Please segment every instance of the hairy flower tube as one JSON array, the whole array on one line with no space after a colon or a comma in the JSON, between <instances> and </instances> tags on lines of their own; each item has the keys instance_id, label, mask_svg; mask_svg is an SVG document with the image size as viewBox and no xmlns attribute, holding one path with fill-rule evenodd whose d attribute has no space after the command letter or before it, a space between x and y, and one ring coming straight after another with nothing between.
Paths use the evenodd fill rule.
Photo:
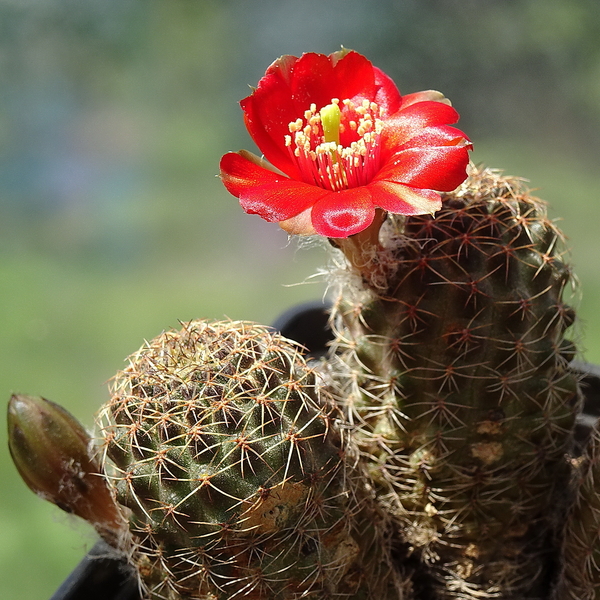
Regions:
<instances>
[{"instance_id":1,"label":"hairy flower tube","mask_svg":"<svg viewBox=\"0 0 600 600\"><path fill-rule=\"evenodd\" d=\"M333 238L345 238L363 231L374 221L377 210L406 215L434 213L442 206L439 192L452 191L465 180L471 143L463 132L451 126L460 116L440 92L426 91L402 96L392 80L363 56L354 51L342 50L328 56L314 53L281 57L270 66L250 96L241 101L247 129L266 160L245 151L226 153L221 160L221 178L228 191L238 198L245 211L281 225L284 230L296 234L318 234Z\"/></svg>"}]
</instances>

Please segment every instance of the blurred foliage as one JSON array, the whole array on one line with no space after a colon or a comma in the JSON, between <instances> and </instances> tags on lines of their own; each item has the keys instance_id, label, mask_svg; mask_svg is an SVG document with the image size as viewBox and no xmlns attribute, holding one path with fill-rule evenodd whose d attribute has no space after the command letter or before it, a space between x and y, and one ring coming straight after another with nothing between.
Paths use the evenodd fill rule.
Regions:
<instances>
[{"instance_id":1,"label":"blurred foliage","mask_svg":"<svg viewBox=\"0 0 600 600\"><path fill-rule=\"evenodd\" d=\"M397 0L303 0L0 0L0 389L7 401L11 391L43 395L64 405L87 425L107 394L105 383L142 342L184 319L227 316L268 322L289 305L324 294L325 284L294 286L312 275L324 257L319 245L299 249L275 226L244 214L216 179L219 158L226 150L251 147L237 103L279 54L309 51L332 52L342 45L362 52L396 79L404 93L431 88L443 90L462 114L461 125L475 141L474 159L529 179L550 204L552 217L562 216L583 290L581 335L587 358L600 363L600 319L595 308L600 301L597 261L600 183L596 158L600 149L600 6L596 0ZM83 526L70 527L58 510L33 496L20 481L9 459L3 427L0 437L0 598L47 599L95 539Z\"/></svg>"},{"instance_id":2,"label":"blurred foliage","mask_svg":"<svg viewBox=\"0 0 600 600\"><path fill-rule=\"evenodd\" d=\"M597 129L590 133L589 120L599 121L600 112L600 4L594 0L548 0L541 4L536 0L430 0L426 2L412 1L394 3L396 18L387 25L389 36L380 40L388 61L388 72L411 89L423 89L435 82L463 113L462 125L480 136L495 136L501 130L512 135L555 138L558 133L574 140L591 133L588 138L598 144Z\"/></svg>"}]
</instances>

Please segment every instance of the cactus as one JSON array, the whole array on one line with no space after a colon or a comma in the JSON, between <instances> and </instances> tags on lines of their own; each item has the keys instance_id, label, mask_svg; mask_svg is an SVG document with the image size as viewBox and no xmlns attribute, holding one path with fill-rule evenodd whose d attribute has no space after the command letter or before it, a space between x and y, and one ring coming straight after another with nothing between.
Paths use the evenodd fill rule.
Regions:
<instances>
[{"instance_id":1,"label":"cactus","mask_svg":"<svg viewBox=\"0 0 600 600\"><path fill-rule=\"evenodd\" d=\"M600 596L600 495L598 491L600 487L600 433L597 423L582 457L573 458L574 469L573 486L575 498L569 509L564 525L564 544L560 562L562 570L551 600L598 600Z\"/></svg>"},{"instance_id":2,"label":"cactus","mask_svg":"<svg viewBox=\"0 0 600 600\"><path fill-rule=\"evenodd\" d=\"M266 328L251 323L195 321L157 337L130 358L129 366L115 377L112 398L100 413L101 448L106 476L129 520L134 546L132 554L146 598L232 598L281 599L305 597L399 598L403 595L390 568L383 516L377 514L364 478L359 478L360 469L350 471L352 452L336 424L335 411L302 358L298 347Z\"/></svg>"},{"instance_id":3,"label":"cactus","mask_svg":"<svg viewBox=\"0 0 600 600\"><path fill-rule=\"evenodd\" d=\"M334 242L348 259L334 268L341 281L332 316L335 341L319 368L307 366L300 347L263 326L247 322L192 321L145 344L113 380L111 400L99 411L96 445L70 414L48 401L15 395L9 406L10 449L21 474L35 492L90 521L135 569L144 600L217 600L246 597L251 600L326 599L336 597L359 600L430 600L498 598L502 600L598 599L599 524L597 495L599 432L579 457L572 429L581 404L577 376L568 368L576 347L567 337L575 312L561 298L572 277L563 257L560 232L546 217L544 203L532 197L520 181L489 170L473 169L468 180L454 192L445 194L442 210L435 216L387 217L380 213L374 227L363 235ZM79 494L62 494L66 486Z\"/></svg>"},{"instance_id":4,"label":"cactus","mask_svg":"<svg viewBox=\"0 0 600 600\"><path fill-rule=\"evenodd\" d=\"M381 246L350 239L337 241L362 278L346 274L332 314L337 339L330 359L329 374L363 455L368 459L381 504L395 516L397 535L408 553L416 553L429 579L429 592L436 598L547 598L556 559L557 523L565 511L571 464L564 457L571 451L573 422L579 408L577 378L567 369L575 348L564 336L574 320L573 310L562 301L563 290L573 277L562 257L561 234L547 218L543 203L529 194L520 181L502 176L496 171L473 169L469 179L454 192L445 194L442 210L435 215L389 219L382 231Z\"/></svg>"},{"instance_id":5,"label":"cactus","mask_svg":"<svg viewBox=\"0 0 600 600\"><path fill-rule=\"evenodd\" d=\"M339 282L331 319L334 338L328 355L309 368L300 347L265 327L247 322L194 320L145 344L114 379L111 400L100 410L96 446L72 417L50 402L13 398L9 420L11 451L22 476L35 492L91 521L134 567L145 600L334 600L599 600L600 532L600 428L587 449L575 444L574 425L582 404L578 376L569 366L577 350L570 337L576 314L563 297L573 278L565 259L561 234L521 180L469 166L470 139L455 126L460 116L441 93L429 90L402 96L391 79L358 53L344 49L328 56L313 53L276 59L242 105L248 130L265 158L243 151L224 154L220 164L222 182L245 209L293 234L326 236L338 251L327 280Z\"/></svg>"}]
</instances>

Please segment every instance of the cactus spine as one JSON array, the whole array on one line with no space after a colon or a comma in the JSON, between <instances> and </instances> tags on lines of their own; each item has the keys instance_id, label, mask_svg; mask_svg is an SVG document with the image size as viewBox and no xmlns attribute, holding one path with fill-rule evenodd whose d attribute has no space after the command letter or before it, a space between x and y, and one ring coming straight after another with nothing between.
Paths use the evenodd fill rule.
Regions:
<instances>
[{"instance_id":1,"label":"cactus spine","mask_svg":"<svg viewBox=\"0 0 600 600\"><path fill-rule=\"evenodd\" d=\"M562 302L563 290L572 279L561 253L561 235L548 219L542 202L530 196L520 181L503 177L492 170L475 170L454 193L446 194L442 210L435 215L389 220L382 229L381 248L341 246L362 277L356 286L343 284L333 312L336 341L329 372L363 455L368 459L382 505L395 515L399 539L409 553L415 553L432 583L425 593L440 598L546 598L555 556L547 549L555 544L556 520L563 512L571 468L564 456L571 450L571 432L578 407L577 379L567 369L575 348L564 336L574 319L573 310Z\"/></svg>"},{"instance_id":2,"label":"cactus spine","mask_svg":"<svg viewBox=\"0 0 600 600\"><path fill-rule=\"evenodd\" d=\"M145 597L153 599L214 598L286 599L304 597L403 598L390 565L384 524L358 471L349 471L356 461L336 422L334 406L320 390L314 372L306 366L297 347L266 328L251 323L195 321L157 337L130 358L129 366L114 380L112 399L100 413L104 470L129 521L134 543L133 560L141 576Z\"/></svg>"}]
</instances>

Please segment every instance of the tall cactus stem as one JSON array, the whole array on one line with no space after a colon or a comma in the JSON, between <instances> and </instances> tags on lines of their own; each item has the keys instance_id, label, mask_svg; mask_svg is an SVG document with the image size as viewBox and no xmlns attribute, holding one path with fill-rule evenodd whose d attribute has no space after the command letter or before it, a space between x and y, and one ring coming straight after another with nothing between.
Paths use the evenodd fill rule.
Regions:
<instances>
[{"instance_id":1,"label":"tall cactus stem","mask_svg":"<svg viewBox=\"0 0 600 600\"><path fill-rule=\"evenodd\" d=\"M563 255L562 235L546 215L544 203L530 194L521 181L487 169L473 169L468 179L454 192L445 194L442 209L435 215L390 218L381 228L381 251L356 256L357 243L340 245L348 258L331 318L336 337L327 372L376 484L380 504L395 516L398 542L419 559L438 599L546 599L556 558L548 548L557 534L557 515L564 513L571 466L566 457L571 451L574 420L579 408L578 380L567 367L576 350L566 335L574 320L574 312L561 298L572 277Z\"/></svg>"}]
</instances>

